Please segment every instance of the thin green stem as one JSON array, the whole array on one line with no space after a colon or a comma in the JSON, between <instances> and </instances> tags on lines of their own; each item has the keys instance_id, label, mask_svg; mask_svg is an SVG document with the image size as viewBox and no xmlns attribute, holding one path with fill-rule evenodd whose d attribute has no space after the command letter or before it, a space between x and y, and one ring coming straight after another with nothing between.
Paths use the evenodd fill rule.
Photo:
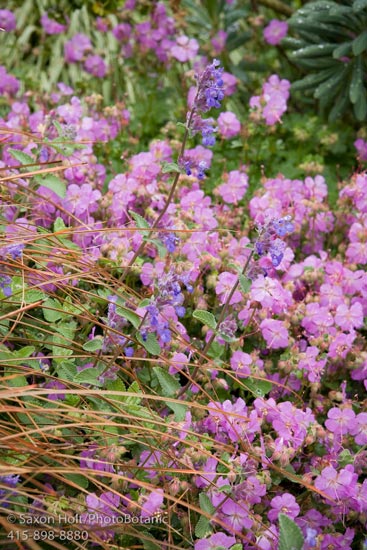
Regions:
<instances>
[{"instance_id":1,"label":"thin green stem","mask_svg":"<svg viewBox=\"0 0 367 550\"><path fill-rule=\"evenodd\" d=\"M192 374L190 381L182 387L177 396L178 399L188 388L192 384L192 380L194 380L197 373L200 368L202 361L206 359L206 355L210 347L216 336L216 332L213 331L202 352L200 360L198 365L196 365ZM224 304L222 309L217 323L217 327L219 328L224 319L230 305L231 300L234 294L238 287L240 281L239 276L231 290ZM245 275L252 259L255 250L252 250L241 272L241 275Z\"/></svg>"},{"instance_id":2,"label":"thin green stem","mask_svg":"<svg viewBox=\"0 0 367 550\"><path fill-rule=\"evenodd\" d=\"M164 206L162 210L158 216L149 230L148 229L149 237L156 230L167 211L174 197L179 181L180 176L181 174L177 171L168 196ZM185 152L186 144L188 138L190 126L195 112L195 106L190 112L187 122L185 132L182 143L179 155L179 159L183 157ZM131 261L130 265L126 266L121 276L122 280L124 280L130 268L134 266L136 259L143 253L146 243L144 239L136 251Z\"/></svg>"}]
</instances>

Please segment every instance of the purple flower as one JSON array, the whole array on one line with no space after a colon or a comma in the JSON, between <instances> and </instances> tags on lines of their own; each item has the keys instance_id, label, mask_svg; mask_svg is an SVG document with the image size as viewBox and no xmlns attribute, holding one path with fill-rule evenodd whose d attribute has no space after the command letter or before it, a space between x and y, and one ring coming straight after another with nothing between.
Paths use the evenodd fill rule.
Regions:
<instances>
[{"instance_id":1,"label":"purple flower","mask_svg":"<svg viewBox=\"0 0 367 550\"><path fill-rule=\"evenodd\" d=\"M325 421L325 425L329 431L338 435L343 435L349 433L354 428L355 414L353 410L348 408L342 409L338 407L332 407L328 412L328 420Z\"/></svg>"},{"instance_id":2,"label":"purple flower","mask_svg":"<svg viewBox=\"0 0 367 550\"><path fill-rule=\"evenodd\" d=\"M218 120L219 134L225 139L230 139L238 135L241 129L241 125L235 114L230 111L226 111L228 112L223 112L219 115Z\"/></svg>"},{"instance_id":3,"label":"purple flower","mask_svg":"<svg viewBox=\"0 0 367 550\"><path fill-rule=\"evenodd\" d=\"M88 55L84 63L84 67L87 72L99 78L103 78L107 72L107 67L103 59L98 55Z\"/></svg>"},{"instance_id":4,"label":"purple flower","mask_svg":"<svg viewBox=\"0 0 367 550\"><path fill-rule=\"evenodd\" d=\"M6 68L0 65L0 94L6 94L13 95L17 93L19 89L20 85L19 81L12 75L7 73Z\"/></svg>"},{"instance_id":5,"label":"purple flower","mask_svg":"<svg viewBox=\"0 0 367 550\"><path fill-rule=\"evenodd\" d=\"M191 39L184 35L182 35L176 38L176 43L172 46L171 51L171 55L176 59L181 62L185 62L193 59L196 55L199 49L199 44L195 39Z\"/></svg>"},{"instance_id":6,"label":"purple flower","mask_svg":"<svg viewBox=\"0 0 367 550\"><path fill-rule=\"evenodd\" d=\"M264 29L263 33L265 40L268 44L275 45L279 44L283 38L287 35L288 30L288 26L287 22L274 19L270 21L268 26Z\"/></svg>"},{"instance_id":7,"label":"purple flower","mask_svg":"<svg viewBox=\"0 0 367 550\"><path fill-rule=\"evenodd\" d=\"M65 60L70 63L74 63L83 60L85 52L92 49L92 45L89 38L85 34L78 33L72 37L72 39L66 42L64 48Z\"/></svg>"},{"instance_id":8,"label":"purple flower","mask_svg":"<svg viewBox=\"0 0 367 550\"><path fill-rule=\"evenodd\" d=\"M7 32L8 32L12 31L16 29L16 19L14 15L10 10L4 9L0 11L0 28Z\"/></svg>"},{"instance_id":9,"label":"purple flower","mask_svg":"<svg viewBox=\"0 0 367 550\"><path fill-rule=\"evenodd\" d=\"M293 519L299 515L300 509L299 505L298 505L294 496L288 493L284 493L284 494L273 498L270 503L272 509L268 512L268 516L269 520L273 522L278 518L279 513L282 513Z\"/></svg>"},{"instance_id":10,"label":"purple flower","mask_svg":"<svg viewBox=\"0 0 367 550\"><path fill-rule=\"evenodd\" d=\"M339 500L346 499L353 496L355 494L357 487L356 483L357 475L347 467L339 471L335 470L331 465L322 470L321 474L315 479L315 487L334 499Z\"/></svg>"},{"instance_id":11,"label":"purple flower","mask_svg":"<svg viewBox=\"0 0 367 550\"><path fill-rule=\"evenodd\" d=\"M288 331L284 325L283 321L272 319L265 319L261 322L260 327L263 338L264 338L269 348L274 349L284 348L288 346L289 340L289 336Z\"/></svg>"},{"instance_id":12,"label":"purple flower","mask_svg":"<svg viewBox=\"0 0 367 550\"><path fill-rule=\"evenodd\" d=\"M359 159L362 161L367 161L367 141L364 141L361 137L354 142L354 145L357 150Z\"/></svg>"},{"instance_id":13,"label":"purple flower","mask_svg":"<svg viewBox=\"0 0 367 550\"><path fill-rule=\"evenodd\" d=\"M41 18L41 24L46 34L51 35L55 35L60 34L64 32L66 28L66 26L61 24L54 20L49 18L47 14L43 14Z\"/></svg>"},{"instance_id":14,"label":"purple flower","mask_svg":"<svg viewBox=\"0 0 367 550\"><path fill-rule=\"evenodd\" d=\"M80 469L88 469L97 471L102 472L114 473L115 471L114 467L110 462L102 461L98 456L98 448L96 444L93 444L87 449L81 452L80 457L84 457L80 462Z\"/></svg>"},{"instance_id":15,"label":"purple flower","mask_svg":"<svg viewBox=\"0 0 367 550\"><path fill-rule=\"evenodd\" d=\"M246 529L250 529L253 523L252 519L250 518L249 513L248 505L243 502L236 502L232 499L228 499L220 508L221 512L221 517L223 517L223 521L233 529L233 530L240 531L244 528Z\"/></svg>"},{"instance_id":16,"label":"purple flower","mask_svg":"<svg viewBox=\"0 0 367 550\"><path fill-rule=\"evenodd\" d=\"M236 543L235 537L227 535L223 533L216 533L205 539L201 539L195 543L194 550L216 550L220 549L223 550L227 550Z\"/></svg>"},{"instance_id":17,"label":"purple flower","mask_svg":"<svg viewBox=\"0 0 367 550\"><path fill-rule=\"evenodd\" d=\"M15 488L19 482L20 476L13 474L9 474L0 476L0 484L7 488L0 488L0 506L4 507L6 508L10 506L10 501L9 503L8 498L16 494L14 491L9 491L8 488Z\"/></svg>"},{"instance_id":18,"label":"purple flower","mask_svg":"<svg viewBox=\"0 0 367 550\"><path fill-rule=\"evenodd\" d=\"M161 507L163 503L164 497L164 491L159 488L151 492L142 505L140 516L141 518L145 518L153 516Z\"/></svg>"},{"instance_id":19,"label":"purple flower","mask_svg":"<svg viewBox=\"0 0 367 550\"><path fill-rule=\"evenodd\" d=\"M251 371L250 366L252 363L252 357L248 354L238 350L233 353L231 358L230 363L232 370L236 373L239 378L246 378L251 375Z\"/></svg>"}]
</instances>

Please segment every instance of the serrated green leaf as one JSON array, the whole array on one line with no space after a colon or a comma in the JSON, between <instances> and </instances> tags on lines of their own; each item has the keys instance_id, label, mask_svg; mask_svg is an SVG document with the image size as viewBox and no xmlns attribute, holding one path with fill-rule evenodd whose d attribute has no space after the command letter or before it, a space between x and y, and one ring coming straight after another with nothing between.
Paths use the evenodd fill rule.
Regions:
<instances>
[{"instance_id":1,"label":"serrated green leaf","mask_svg":"<svg viewBox=\"0 0 367 550\"><path fill-rule=\"evenodd\" d=\"M172 172L179 173L181 172L181 170L177 163L172 163L174 162L168 163L169 162L164 162L162 165L162 172L163 174Z\"/></svg>"},{"instance_id":2,"label":"serrated green leaf","mask_svg":"<svg viewBox=\"0 0 367 550\"><path fill-rule=\"evenodd\" d=\"M126 387L122 380L119 378L115 379L117 380L107 380L105 384L107 390L111 391L126 392ZM116 395L112 395L108 397L110 397L122 402L126 400L126 396Z\"/></svg>"},{"instance_id":3,"label":"serrated green leaf","mask_svg":"<svg viewBox=\"0 0 367 550\"><path fill-rule=\"evenodd\" d=\"M73 361L62 361L57 365L56 369L57 373L59 379L69 381L73 381L77 373L77 368Z\"/></svg>"},{"instance_id":4,"label":"serrated green leaf","mask_svg":"<svg viewBox=\"0 0 367 550\"><path fill-rule=\"evenodd\" d=\"M205 325L206 325L213 330L215 330L217 326L217 323L215 318L213 314L205 310L200 310L198 309L193 312L193 317L201 322Z\"/></svg>"},{"instance_id":5,"label":"serrated green leaf","mask_svg":"<svg viewBox=\"0 0 367 550\"><path fill-rule=\"evenodd\" d=\"M42 309L43 315L46 321L53 323L61 319L64 315L62 308L62 304L57 299L49 298L44 302Z\"/></svg>"},{"instance_id":6,"label":"serrated green leaf","mask_svg":"<svg viewBox=\"0 0 367 550\"><path fill-rule=\"evenodd\" d=\"M75 375L74 380L77 383L83 384L84 383L90 384L96 386L101 386L104 384L98 380L98 378L101 373L103 369L91 368L87 368L79 372Z\"/></svg>"},{"instance_id":7,"label":"serrated green leaf","mask_svg":"<svg viewBox=\"0 0 367 550\"><path fill-rule=\"evenodd\" d=\"M304 544L304 540L301 529L298 526L290 517L280 512L279 517L279 550L302 550Z\"/></svg>"},{"instance_id":8,"label":"serrated green leaf","mask_svg":"<svg viewBox=\"0 0 367 550\"><path fill-rule=\"evenodd\" d=\"M93 352L102 349L103 345L103 340L104 340L102 336L98 336L88 341L83 344L83 350Z\"/></svg>"},{"instance_id":9,"label":"serrated green leaf","mask_svg":"<svg viewBox=\"0 0 367 550\"><path fill-rule=\"evenodd\" d=\"M118 305L116 308L116 313L120 316L128 320L134 327L135 328L139 328L142 321L142 318L137 314L131 310L123 306Z\"/></svg>"},{"instance_id":10,"label":"serrated green leaf","mask_svg":"<svg viewBox=\"0 0 367 550\"><path fill-rule=\"evenodd\" d=\"M129 213L136 223L137 227L141 229L150 229L150 226L148 222L139 214L131 210L129 210Z\"/></svg>"},{"instance_id":11,"label":"serrated green leaf","mask_svg":"<svg viewBox=\"0 0 367 550\"><path fill-rule=\"evenodd\" d=\"M154 355L158 355L161 353L161 349L156 337L154 333L149 333L146 340L143 340L143 339L140 333L136 334L136 338L141 345L151 354Z\"/></svg>"},{"instance_id":12,"label":"serrated green leaf","mask_svg":"<svg viewBox=\"0 0 367 550\"><path fill-rule=\"evenodd\" d=\"M363 31L358 37L353 40L352 47L353 52L355 56L359 55L366 50L367 50L367 30Z\"/></svg>"},{"instance_id":13,"label":"serrated green leaf","mask_svg":"<svg viewBox=\"0 0 367 550\"><path fill-rule=\"evenodd\" d=\"M158 379L160 385L162 389L162 392L164 396L170 397L174 396L181 387L178 381L174 378L175 377L167 372L167 371L160 367L153 367L153 371L156 375Z\"/></svg>"},{"instance_id":14,"label":"serrated green leaf","mask_svg":"<svg viewBox=\"0 0 367 550\"><path fill-rule=\"evenodd\" d=\"M195 527L195 536L198 538L204 538L212 533L213 530L210 524L210 520L204 516L201 516L198 521Z\"/></svg>"},{"instance_id":15,"label":"serrated green leaf","mask_svg":"<svg viewBox=\"0 0 367 550\"><path fill-rule=\"evenodd\" d=\"M20 164L24 165L28 164L32 164L36 161L31 156L27 154L22 151L14 149L8 149L8 153L10 153Z\"/></svg>"},{"instance_id":16,"label":"serrated green leaf","mask_svg":"<svg viewBox=\"0 0 367 550\"><path fill-rule=\"evenodd\" d=\"M138 405L141 401L141 397L140 397L136 395L130 395L132 396L124 397L124 402L125 400L126 404L133 405ZM139 385L135 380L129 387L127 391L132 394L141 394L141 391Z\"/></svg>"},{"instance_id":17,"label":"serrated green leaf","mask_svg":"<svg viewBox=\"0 0 367 550\"><path fill-rule=\"evenodd\" d=\"M35 347L33 346L25 346L19 350L11 352L11 355L18 358L26 358L32 355L35 351Z\"/></svg>"},{"instance_id":18,"label":"serrated green leaf","mask_svg":"<svg viewBox=\"0 0 367 550\"><path fill-rule=\"evenodd\" d=\"M24 300L26 304L37 302L40 300L42 300L46 299L46 296L42 291L34 289L35 290L30 289L32 290L26 290L24 296Z\"/></svg>"},{"instance_id":19,"label":"serrated green leaf","mask_svg":"<svg viewBox=\"0 0 367 550\"><path fill-rule=\"evenodd\" d=\"M241 274L239 276L239 280L240 286L243 292L246 294L250 291L252 282L251 279L247 278L245 275Z\"/></svg>"},{"instance_id":20,"label":"serrated green leaf","mask_svg":"<svg viewBox=\"0 0 367 550\"><path fill-rule=\"evenodd\" d=\"M39 183L43 186L48 188L51 190L61 198L65 198L66 194L66 183L57 177L52 174L49 174L42 178L43 179L38 179Z\"/></svg>"},{"instance_id":21,"label":"serrated green leaf","mask_svg":"<svg viewBox=\"0 0 367 550\"><path fill-rule=\"evenodd\" d=\"M206 493L200 493L199 495L199 499L200 507L204 512L210 515L212 515L215 511L215 507Z\"/></svg>"},{"instance_id":22,"label":"serrated green leaf","mask_svg":"<svg viewBox=\"0 0 367 550\"><path fill-rule=\"evenodd\" d=\"M177 422L181 422L185 420L186 414L188 407L185 405L173 402L167 401L166 406L170 408L174 413L175 421Z\"/></svg>"},{"instance_id":23,"label":"serrated green leaf","mask_svg":"<svg viewBox=\"0 0 367 550\"><path fill-rule=\"evenodd\" d=\"M80 474L65 474L65 478L69 480L80 487L84 488L85 489L88 487L89 483L88 479L84 476Z\"/></svg>"},{"instance_id":24,"label":"serrated green leaf","mask_svg":"<svg viewBox=\"0 0 367 550\"><path fill-rule=\"evenodd\" d=\"M241 380L241 384L243 384L254 396L259 397L263 397L272 390L272 383L265 380L259 380L252 378L248 378L245 380Z\"/></svg>"}]
</instances>

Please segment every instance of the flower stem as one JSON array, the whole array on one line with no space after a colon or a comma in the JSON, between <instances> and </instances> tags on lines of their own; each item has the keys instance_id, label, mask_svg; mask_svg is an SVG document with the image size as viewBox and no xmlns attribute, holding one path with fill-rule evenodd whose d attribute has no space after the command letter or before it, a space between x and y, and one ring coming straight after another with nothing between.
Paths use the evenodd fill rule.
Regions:
<instances>
[{"instance_id":1,"label":"flower stem","mask_svg":"<svg viewBox=\"0 0 367 550\"><path fill-rule=\"evenodd\" d=\"M179 181L181 173L177 172L174 179L168 196L164 206L162 210L158 216L149 230L148 229L149 237L156 230L167 211L174 197ZM179 158L183 157L184 154L189 133L190 125L196 108L191 108L190 114L188 118L184 135L179 155ZM125 267L121 277L123 281L131 267L133 267L136 260L143 252L146 244L144 239L136 251L129 265Z\"/></svg>"},{"instance_id":2,"label":"flower stem","mask_svg":"<svg viewBox=\"0 0 367 550\"><path fill-rule=\"evenodd\" d=\"M177 398L178 398L189 388L192 383L191 380L195 379L195 377L202 363L202 361L206 359L206 355L210 347L216 336L216 332L213 331L202 352L200 360L198 365L196 365L192 374L190 381L185 384L178 393ZM229 307L232 298L239 285L239 277L238 277L227 297L222 309L217 323L218 328L224 319ZM245 275L252 259L255 250L252 250L241 272L241 275Z\"/></svg>"}]
</instances>

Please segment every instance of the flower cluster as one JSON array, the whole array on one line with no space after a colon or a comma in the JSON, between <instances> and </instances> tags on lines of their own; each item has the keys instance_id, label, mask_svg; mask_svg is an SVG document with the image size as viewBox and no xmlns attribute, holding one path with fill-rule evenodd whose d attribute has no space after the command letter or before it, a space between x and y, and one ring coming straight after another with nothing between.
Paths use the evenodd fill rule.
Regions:
<instances>
[{"instance_id":1,"label":"flower cluster","mask_svg":"<svg viewBox=\"0 0 367 550\"><path fill-rule=\"evenodd\" d=\"M255 113L265 120L266 125L272 126L280 121L282 116L287 111L287 101L289 97L290 82L285 79L280 80L277 74L273 74L263 85L261 96L253 96L250 100L250 107L255 110Z\"/></svg>"}]
</instances>

